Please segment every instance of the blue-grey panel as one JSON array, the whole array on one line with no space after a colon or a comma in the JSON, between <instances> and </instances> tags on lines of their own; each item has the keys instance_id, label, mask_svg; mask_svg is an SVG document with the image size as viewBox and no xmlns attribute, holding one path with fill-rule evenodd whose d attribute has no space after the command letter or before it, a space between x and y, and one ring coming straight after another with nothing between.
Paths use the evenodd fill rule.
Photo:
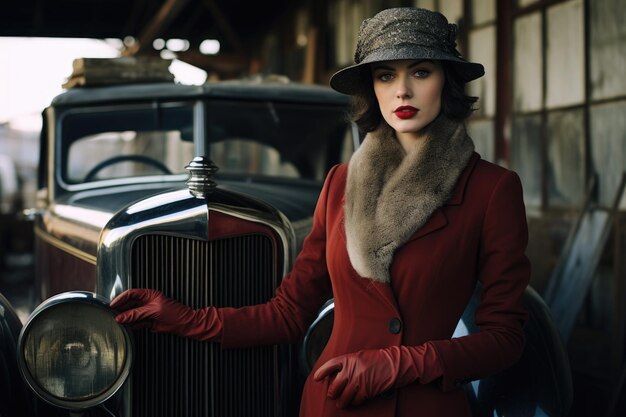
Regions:
<instances>
[{"instance_id":1,"label":"blue-grey panel","mask_svg":"<svg viewBox=\"0 0 626 417\"><path fill-rule=\"evenodd\" d=\"M539 115L521 115L513 117L511 139L511 166L519 175L522 181L524 192L524 199L526 204L532 206L541 206L541 175L542 171L541 166L542 155L541 148L541 119Z\"/></svg>"},{"instance_id":2,"label":"blue-grey panel","mask_svg":"<svg viewBox=\"0 0 626 417\"><path fill-rule=\"evenodd\" d=\"M477 152L481 155L482 159L493 162L495 161L495 150L494 127L494 123L492 119L479 119L481 120L470 121L468 124L468 132L474 142Z\"/></svg>"},{"instance_id":3,"label":"blue-grey panel","mask_svg":"<svg viewBox=\"0 0 626 417\"><path fill-rule=\"evenodd\" d=\"M590 66L591 98L596 99L602 99L623 96L626 92L626 80L623 70L626 66L626 26L624 22L626 18L626 10L623 0L603 0L601 1L589 1L590 21L590 45L588 49Z\"/></svg>"},{"instance_id":4,"label":"blue-grey panel","mask_svg":"<svg viewBox=\"0 0 626 417\"><path fill-rule=\"evenodd\" d=\"M606 207L611 205L618 187L622 173L626 168L626 101L613 102L591 107L590 119L591 129L591 153L593 169L598 175L599 185L599 202ZM622 199L622 209L626 204Z\"/></svg>"}]
</instances>

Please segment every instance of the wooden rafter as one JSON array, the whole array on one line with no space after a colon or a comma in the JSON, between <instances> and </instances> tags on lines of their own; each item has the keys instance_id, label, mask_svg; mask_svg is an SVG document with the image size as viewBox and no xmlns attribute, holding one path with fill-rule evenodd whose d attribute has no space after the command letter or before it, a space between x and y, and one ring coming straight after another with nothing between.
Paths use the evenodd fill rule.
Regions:
<instances>
[{"instance_id":1,"label":"wooden rafter","mask_svg":"<svg viewBox=\"0 0 626 417\"><path fill-rule=\"evenodd\" d=\"M165 31L165 30L184 8L187 4L189 0L166 0L157 13L141 33L137 42L123 51L121 55L128 56L140 53L152 43L152 41Z\"/></svg>"},{"instance_id":2,"label":"wooden rafter","mask_svg":"<svg viewBox=\"0 0 626 417\"><path fill-rule=\"evenodd\" d=\"M214 0L204 0L203 3L213 16L214 20L225 37L227 42L237 51L240 52L243 50L243 44L230 24L227 18L218 6Z\"/></svg>"}]
</instances>

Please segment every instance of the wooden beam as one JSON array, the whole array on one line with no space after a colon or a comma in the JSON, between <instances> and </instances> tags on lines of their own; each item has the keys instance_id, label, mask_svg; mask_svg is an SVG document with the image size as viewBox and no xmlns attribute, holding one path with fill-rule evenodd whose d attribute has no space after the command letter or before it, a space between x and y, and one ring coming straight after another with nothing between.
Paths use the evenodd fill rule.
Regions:
<instances>
[{"instance_id":1,"label":"wooden beam","mask_svg":"<svg viewBox=\"0 0 626 417\"><path fill-rule=\"evenodd\" d=\"M127 35L135 33L135 26L138 20L140 15L145 12L146 2L145 0L140 0L138 1L133 1L130 6L127 10L126 19L121 35L122 38Z\"/></svg>"},{"instance_id":2,"label":"wooden beam","mask_svg":"<svg viewBox=\"0 0 626 417\"><path fill-rule=\"evenodd\" d=\"M141 33L137 42L133 45L124 49L122 53L123 56L128 56L137 54L141 52L151 44L153 40L162 34L165 30L184 8L187 4L189 0L166 0L157 13Z\"/></svg>"},{"instance_id":3,"label":"wooden beam","mask_svg":"<svg viewBox=\"0 0 626 417\"><path fill-rule=\"evenodd\" d=\"M213 16L214 21L217 25L219 29L223 34L226 40L235 50L239 52L243 51L243 44L239 38L235 31L230 24L227 18L218 6L214 0L204 0L203 3Z\"/></svg>"},{"instance_id":4,"label":"wooden beam","mask_svg":"<svg viewBox=\"0 0 626 417\"><path fill-rule=\"evenodd\" d=\"M309 27L307 34L307 41L303 73L302 80L303 83L311 84L315 83L316 54L318 42L318 30L314 27Z\"/></svg>"},{"instance_id":5,"label":"wooden beam","mask_svg":"<svg viewBox=\"0 0 626 417\"><path fill-rule=\"evenodd\" d=\"M512 57L512 32L513 28L512 5L509 1L497 2L496 49L497 62L496 71L496 111L494 127L495 131L495 160L500 163L504 162L504 166L510 166L510 155L508 147L511 138L508 136L511 130L506 127L512 122L512 93L511 67Z\"/></svg>"},{"instance_id":6,"label":"wooden beam","mask_svg":"<svg viewBox=\"0 0 626 417\"><path fill-rule=\"evenodd\" d=\"M182 61L200 68L210 73L218 74L220 79L239 77L248 71L250 64L249 58L243 54L239 53L222 53L212 56L203 55L196 51L189 50L178 54L178 59Z\"/></svg>"}]
</instances>

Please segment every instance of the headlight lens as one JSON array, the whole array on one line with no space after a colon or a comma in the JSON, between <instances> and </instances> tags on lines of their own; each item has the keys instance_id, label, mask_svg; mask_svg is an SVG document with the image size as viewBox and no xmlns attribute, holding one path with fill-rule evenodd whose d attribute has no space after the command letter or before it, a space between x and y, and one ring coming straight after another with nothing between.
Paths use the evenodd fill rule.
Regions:
<instances>
[{"instance_id":1,"label":"headlight lens","mask_svg":"<svg viewBox=\"0 0 626 417\"><path fill-rule=\"evenodd\" d=\"M73 409L83 409L99 404L114 394L124 381L129 372L131 348L128 333L114 321L114 314L106 305L106 301L90 293L76 292L50 298L35 311L22 331L19 342L21 372L33 390L45 400L55 405Z\"/></svg>"}]
</instances>

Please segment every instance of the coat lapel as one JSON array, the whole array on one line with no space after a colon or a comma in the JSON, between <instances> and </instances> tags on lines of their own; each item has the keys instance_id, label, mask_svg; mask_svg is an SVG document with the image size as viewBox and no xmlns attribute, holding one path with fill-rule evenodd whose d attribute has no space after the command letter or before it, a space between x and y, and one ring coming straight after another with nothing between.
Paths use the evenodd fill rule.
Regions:
<instances>
[{"instance_id":1,"label":"coat lapel","mask_svg":"<svg viewBox=\"0 0 626 417\"><path fill-rule=\"evenodd\" d=\"M444 207L449 206L460 205L463 201L467 183L472 171L480 157L477 153L474 152L471 157L466 167L461 174L453 192L452 196L449 201L444 204ZM425 224L412 235L409 241L415 240L425 236L444 227L449 223L442 208L435 210L432 215Z\"/></svg>"},{"instance_id":2,"label":"coat lapel","mask_svg":"<svg viewBox=\"0 0 626 417\"><path fill-rule=\"evenodd\" d=\"M441 208L435 211L426 223L426 224L416 231L411 237L409 241L415 240L420 238L444 227L448 224L447 219Z\"/></svg>"},{"instance_id":3,"label":"coat lapel","mask_svg":"<svg viewBox=\"0 0 626 417\"><path fill-rule=\"evenodd\" d=\"M460 205L463 201L467 183L472 172L477 163L480 159L480 154L473 152L466 166L459 177L458 181L455 187L452 195L448 202L446 202L445 206L456 205Z\"/></svg>"},{"instance_id":4,"label":"coat lapel","mask_svg":"<svg viewBox=\"0 0 626 417\"><path fill-rule=\"evenodd\" d=\"M370 280L371 284L379 293L384 302L389 306L391 310L397 313L399 309L398 306L397 301L390 284L379 281Z\"/></svg>"}]
</instances>

